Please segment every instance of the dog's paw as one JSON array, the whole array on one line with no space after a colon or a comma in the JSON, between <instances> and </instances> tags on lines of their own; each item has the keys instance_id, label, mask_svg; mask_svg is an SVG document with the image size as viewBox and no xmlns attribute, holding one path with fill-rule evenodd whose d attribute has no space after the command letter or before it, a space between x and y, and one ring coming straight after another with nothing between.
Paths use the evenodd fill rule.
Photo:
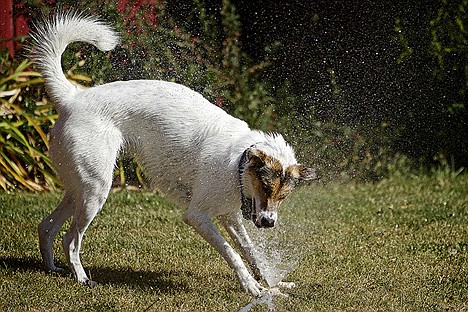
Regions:
<instances>
[{"instance_id":1,"label":"dog's paw","mask_svg":"<svg viewBox=\"0 0 468 312\"><path fill-rule=\"evenodd\" d=\"M78 282L82 285L86 286L90 288L93 288L97 286L98 284L98 283L92 280L85 276L84 278L78 279Z\"/></svg>"},{"instance_id":2,"label":"dog's paw","mask_svg":"<svg viewBox=\"0 0 468 312\"><path fill-rule=\"evenodd\" d=\"M296 284L293 282L279 282L277 285L277 287L287 289L291 289L296 287Z\"/></svg>"},{"instance_id":3,"label":"dog's paw","mask_svg":"<svg viewBox=\"0 0 468 312\"><path fill-rule=\"evenodd\" d=\"M255 297L260 297L264 295L268 290L268 289L264 287L259 284L250 284L245 286L244 285L244 290L252 296Z\"/></svg>"},{"instance_id":4,"label":"dog's paw","mask_svg":"<svg viewBox=\"0 0 468 312\"><path fill-rule=\"evenodd\" d=\"M89 288L93 288L97 286L99 284L96 282L88 279L85 283L85 285L89 287Z\"/></svg>"},{"instance_id":5,"label":"dog's paw","mask_svg":"<svg viewBox=\"0 0 468 312\"><path fill-rule=\"evenodd\" d=\"M259 297L263 295L263 294L268 290L264 287L258 282L253 278L250 275L249 278L245 278L240 281L242 289L251 295L255 297Z\"/></svg>"}]
</instances>

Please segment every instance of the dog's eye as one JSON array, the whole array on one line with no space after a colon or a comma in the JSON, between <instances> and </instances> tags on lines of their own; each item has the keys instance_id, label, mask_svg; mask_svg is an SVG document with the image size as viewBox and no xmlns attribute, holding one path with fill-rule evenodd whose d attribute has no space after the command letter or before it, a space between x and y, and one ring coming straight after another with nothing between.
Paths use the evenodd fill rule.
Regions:
<instances>
[{"instance_id":1,"label":"dog's eye","mask_svg":"<svg viewBox=\"0 0 468 312\"><path fill-rule=\"evenodd\" d=\"M271 179L273 175L273 171L269 168L267 167L263 167L259 169L258 172L259 177L263 180L264 179Z\"/></svg>"},{"instance_id":2,"label":"dog's eye","mask_svg":"<svg viewBox=\"0 0 468 312\"><path fill-rule=\"evenodd\" d=\"M264 193L269 193L270 191L270 185L269 187L268 183L266 183L263 181L261 181L262 189Z\"/></svg>"},{"instance_id":3,"label":"dog's eye","mask_svg":"<svg viewBox=\"0 0 468 312\"><path fill-rule=\"evenodd\" d=\"M291 176L290 175L286 175L284 179L285 183L289 184L292 188L295 188L299 183L299 179Z\"/></svg>"},{"instance_id":4,"label":"dog's eye","mask_svg":"<svg viewBox=\"0 0 468 312\"><path fill-rule=\"evenodd\" d=\"M258 177L263 181L272 181L280 177L281 175L281 174L274 170L268 167L263 167L258 170Z\"/></svg>"}]
</instances>

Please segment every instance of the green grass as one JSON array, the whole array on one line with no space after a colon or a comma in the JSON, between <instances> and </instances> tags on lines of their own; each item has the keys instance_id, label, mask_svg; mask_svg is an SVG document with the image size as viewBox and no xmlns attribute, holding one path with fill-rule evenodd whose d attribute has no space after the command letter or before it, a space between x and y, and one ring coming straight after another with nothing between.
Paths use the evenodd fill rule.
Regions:
<instances>
[{"instance_id":1,"label":"green grass","mask_svg":"<svg viewBox=\"0 0 468 312\"><path fill-rule=\"evenodd\" d=\"M447 310L456 311L468 309L468 176L439 172L429 175L396 177L374 184L317 185L299 189L283 205L281 215L287 236L294 248L289 251L301 255L298 265L288 278L297 284L287 298L274 297L274 304L277 311L434 311ZM237 311L253 299L241 291L234 275L217 253L180 219L182 210L151 192L122 192L111 193L108 202L88 230L83 243L82 258L85 267L100 285L91 289L77 284L71 277L44 273L41 269L36 233L37 223L58 204L61 194L0 193L0 311L84 310L110 311ZM64 266L64 258L58 243L56 249L57 261ZM257 305L251 311L268 311L267 305Z\"/></svg>"}]
</instances>

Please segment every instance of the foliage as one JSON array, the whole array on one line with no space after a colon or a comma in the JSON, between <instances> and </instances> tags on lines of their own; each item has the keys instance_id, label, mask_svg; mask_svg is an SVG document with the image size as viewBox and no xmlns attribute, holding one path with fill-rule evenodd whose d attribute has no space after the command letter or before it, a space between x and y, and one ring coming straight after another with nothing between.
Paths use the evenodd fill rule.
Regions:
<instances>
[{"instance_id":1,"label":"foliage","mask_svg":"<svg viewBox=\"0 0 468 312\"><path fill-rule=\"evenodd\" d=\"M329 80L327 86L321 87L327 95L318 102L309 100L313 95L299 96L291 93L291 84L276 84L275 88L263 80L263 74L270 65L277 43L273 42L267 48L266 57L255 64L244 51L241 42L242 25L235 7L229 0L223 0L219 12L208 11L202 0L195 0L190 21L192 28L174 22L165 1L140 0L102 1L67 0L44 4L41 0L27 0L32 20L40 18L40 12L50 13L57 7L62 9L73 8L92 14L98 14L117 28L122 36L122 44L113 51L104 54L91 46L77 43L64 53L63 63L69 77L86 86L117 80L140 79L162 79L184 84L201 93L213 103L249 123L252 127L283 132L298 150L299 158L319 168L323 178L332 179L338 178L370 180L377 180L409 164L408 158L399 153L398 144L412 147L424 140L428 157L438 156L437 161L448 162L456 149L468 155L466 141L458 139L466 132L463 127L455 127L446 133L441 125L432 141L415 117L424 107L424 103L415 104L408 108L408 116L397 126L385 118L362 122L348 118L354 102L345 96L336 73L328 67ZM440 69L447 68L444 78L454 72L464 75L466 56L465 8L466 0L459 0L459 6L450 5L443 1L441 8L430 25L432 34L431 53L437 58ZM140 168L130 157L124 156L118 159L114 185L145 185L145 180ZM404 18L397 20L394 30L404 50L397 61L408 73L415 72L410 60L421 51L412 47L415 34L406 33ZM447 113L438 124L452 123L456 125L466 125L465 91L462 87L457 100L447 108ZM33 131L27 135L22 124L15 124L24 137L30 136L43 156L38 158L44 171L52 174L47 156L47 136ZM43 94L41 85L34 83L40 91L25 93L18 97L34 103L43 103L41 113L57 117ZM27 170L40 186L44 173L34 172L28 163L28 168L9 169L9 176L14 177L13 172ZM20 182L4 182L3 189L25 184ZM29 113L34 111L15 102L17 108ZM449 145L431 144L435 142L453 142L447 150L442 149ZM44 134L54 122L40 126ZM47 181L46 189L56 182ZM408 137L416 142L408 145ZM7 101L17 99L9 96ZM402 101L392 105L406 104Z\"/></svg>"},{"instance_id":2,"label":"foliage","mask_svg":"<svg viewBox=\"0 0 468 312\"><path fill-rule=\"evenodd\" d=\"M433 3L433 9L427 12L422 22L423 27L418 27L414 25L405 25L401 19L397 19L395 28L402 50L398 62L401 66L401 71L410 73L419 72L417 88L413 91L414 97L418 98L417 93L427 92L431 95L424 101L408 104L408 116L403 122L402 128L408 133L409 139L413 138L412 149L420 152L428 164L436 164L440 162L453 162L456 168L466 166L468 161L468 142L465 137L468 130L468 111L467 107L468 91L468 28L468 0L449 1L441 0Z\"/></svg>"},{"instance_id":3,"label":"foliage","mask_svg":"<svg viewBox=\"0 0 468 312\"><path fill-rule=\"evenodd\" d=\"M430 53L436 58L438 66L434 70L436 76L441 80L450 81L453 89L458 90L458 94L454 92L446 108L450 119L456 121L449 131L440 137L441 140L450 140L455 142L451 152L459 157L464 157L468 162L468 142L466 139L466 134L468 130L468 31L468 0L463 0L453 1L441 0L441 4L436 16L429 23L429 30L431 34ZM454 138L460 138L460 140L454 140Z\"/></svg>"},{"instance_id":4,"label":"foliage","mask_svg":"<svg viewBox=\"0 0 468 312\"><path fill-rule=\"evenodd\" d=\"M431 35L430 52L437 60L438 67L435 73L442 76L447 75L453 75L461 77L460 82L465 82L460 86L460 96L456 102L448 109L452 112L457 109L466 110L466 103L468 83L468 28L468 0L451 1L443 0L436 16L429 22Z\"/></svg>"},{"instance_id":5,"label":"foliage","mask_svg":"<svg viewBox=\"0 0 468 312\"><path fill-rule=\"evenodd\" d=\"M199 21L202 26L205 39L211 49L220 52L209 53L208 71L214 74L216 80L212 82L213 88L218 92L216 103L221 106L225 106L228 112L244 120L256 128L267 129L271 127L273 123L274 104L279 104L272 97L267 84L260 79L262 71L269 66L268 58L257 64L253 64L247 54L243 52L240 44L241 28L240 18L234 5L228 0L223 0L220 14L222 29L213 27L216 23L216 16L208 15L201 2L196 0ZM218 44L221 37L222 45Z\"/></svg>"},{"instance_id":6,"label":"foliage","mask_svg":"<svg viewBox=\"0 0 468 312\"><path fill-rule=\"evenodd\" d=\"M402 20L398 17L395 21L395 25L394 30L398 38L398 40L402 49L402 51L399 56L396 63L400 64L408 57L413 54L414 50L409 45L407 37L405 36L403 32L404 28L402 24Z\"/></svg>"},{"instance_id":7,"label":"foliage","mask_svg":"<svg viewBox=\"0 0 468 312\"><path fill-rule=\"evenodd\" d=\"M19 61L13 61L6 52L0 55L0 82L0 187L6 191L16 188L22 188L34 191L40 191L54 188L58 183L53 172L50 161L47 156L48 142L48 131L58 117L51 105L43 94L43 81L39 73L29 70L30 64L27 60Z\"/></svg>"},{"instance_id":8,"label":"foliage","mask_svg":"<svg viewBox=\"0 0 468 312\"><path fill-rule=\"evenodd\" d=\"M280 227L266 230L282 232L290 236L290 252L301 260L287 280L296 282L297 288L288 291L289 297L274 296L273 303L277 311L463 311L467 306L468 276L468 217L466 206L467 175L449 175L443 170L427 175L402 174L376 183L314 185L297 189L284 203L280 215ZM0 276L0 311L41 310L194 311L238 311L253 299L242 292L232 271L214 249L180 219L181 210L154 193L142 191L134 192L112 192L105 206L90 226L83 242L83 263L87 272L100 284L93 289L76 284L71 275L44 274L37 245L37 223L59 203L61 193L34 194L18 192L11 194L0 193ZM64 230L59 233L54 250L59 266L67 265L59 242ZM265 229L253 231L254 237L265 235ZM255 306L253 311L268 311L267 306Z\"/></svg>"}]
</instances>

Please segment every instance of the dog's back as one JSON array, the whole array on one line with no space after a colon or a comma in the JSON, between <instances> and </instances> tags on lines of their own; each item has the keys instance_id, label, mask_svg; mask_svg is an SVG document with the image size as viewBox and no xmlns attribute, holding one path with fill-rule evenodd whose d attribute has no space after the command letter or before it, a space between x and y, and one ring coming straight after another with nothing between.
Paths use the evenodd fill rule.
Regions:
<instances>
[{"instance_id":1,"label":"dog's back","mask_svg":"<svg viewBox=\"0 0 468 312\"><path fill-rule=\"evenodd\" d=\"M141 81L116 82L88 89L77 90L65 99L67 109L63 109L56 124L51 133L51 156L59 174L64 183L74 183L76 176L86 172L85 168L96 167L96 173L109 172L119 151L126 150L139 161L154 187L171 196L179 202L188 203L197 179L206 179L205 174L213 178L222 179L225 174L228 178L237 171L235 167L229 167L235 150L238 154L245 144L244 137L251 132L246 123L229 115L219 108L211 104L199 94L179 84L161 81L139 80ZM214 166L224 169L224 173L215 175L210 173ZM224 183L224 181L204 181L208 184ZM117 149L108 154L109 149L114 149L117 145ZM222 163L214 164L214 159L218 160ZM205 156L209 156L211 160L205 160ZM64 152L64 144L68 150ZM236 144L241 146L236 150ZM80 144L73 143L81 140Z\"/></svg>"}]
</instances>

